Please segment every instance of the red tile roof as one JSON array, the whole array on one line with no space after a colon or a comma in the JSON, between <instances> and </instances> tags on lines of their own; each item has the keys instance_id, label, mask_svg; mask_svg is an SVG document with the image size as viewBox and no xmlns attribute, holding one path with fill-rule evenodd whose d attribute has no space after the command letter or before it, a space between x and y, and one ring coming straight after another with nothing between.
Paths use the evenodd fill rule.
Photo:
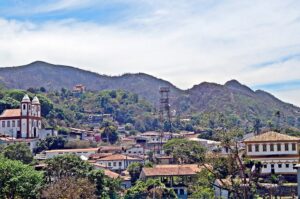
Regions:
<instances>
[{"instance_id":1,"label":"red tile roof","mask_svg":"<svg viewBox=\"0 0 300 199\"><path fill-rule=\"evenodd\" d=\"M300 141L300 138L279 133L271 131L258 135L254 136L244 140L244 142L270 142L275 141L273 142L280 141Z\"/></svg>"},{"instance_id":2,"label":"red tile roof","mask_svg":"<svg viewBox=\"0 0 300 199\"><path fill-rule=\"evenodd\" d=\"M165 176L185 176L196 175L196 173L201 171L204 167L203 166L199 166L195 164L187 164L185 165L157 165L153 168L143 168L143 170L142 171L145 176L146 177Z\"/></svg>"},{"instance_id":3,"label":"red tile roof","mask_svg":"<svg viewBox=\"0 0 300 199\"><path fill-rule=\"evenodd\" d=\"M84 148L80 149L64 149L52 150L48 150L44 152L49 152L47 153L52 152L97 152L98 150L98 148Z\"/></svg>"},{"instance_id":4,"label":"red tile roof","mask_svg":"<svg viewBox=\"0 0 300 199\"><path fill-rule=\"evenodd\" d=\"M6 109L0 116L0 118L11 117L19 117L21 116L21 112L20 109Z\"/></svg>"},{"instance_id":5,"label":"red tile roof","mask_svg":"<svg viewBox=\"0 0 300 199\"><path fill-rule=\"evenodd\" d=\"M99 159L99 161L107 161L122 160L143 160L139 158L136 158L120 154L115 154L110 156L109 156Z\"/></svg>"}]
</instances>

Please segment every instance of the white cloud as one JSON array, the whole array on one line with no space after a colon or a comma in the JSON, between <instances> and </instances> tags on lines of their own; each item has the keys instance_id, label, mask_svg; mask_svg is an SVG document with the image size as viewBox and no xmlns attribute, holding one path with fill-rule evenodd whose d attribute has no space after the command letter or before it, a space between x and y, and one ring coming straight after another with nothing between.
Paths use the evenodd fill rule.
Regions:
<instances>
[{"instance_id":1,"label":"white cloud","mask_svg":"<svg viewBox=\"0 0 300 199\"><path fill-rule=\"evenodd\" d=\"M48 62L75 66L104 74L116 75L128 72L145 72L168 80L182 88L187 88L204 81L223 83L228 80L234 78L246 84L253 85L287 81L299 79L300 75L299 59L294 59L264 67L251 67L258 64L280 59L289 55L300 53L300 3L296 1L230 1L226 2L216 1L191 1L175 0L169 1L147 0L139 1L127 0L121 2L129 4L136 9L127 11L126 17L118 23L101 24L71 19L66 19L38 24L34 22L10 20L2 18L0 22L0 62L2 66L21 65L37 60L43 60ZM41 12L50 12L65 9L78 8L89 5L90 1L70 0L72 1L59 1L55 4L42 8L38 6L35 9ZM297 101L292 90L289 95L284 95L287 101ZM108 1L97 1L99 7L102 2L108 3ZM114 3L122 1L113 0ZM299 106L300 102L296 102Z\"/></svg>"},{"instance_id":2,"label":"white cloud","mask_svg":"<svg viewBox=\"0 0 300 199\"><path fill-rule=\"evenodd\" d=\"M34 12L37 13L41 13L58 11L63 10L70 9L81 8L87 6L92 3L92 0L59 0L55 2L47 4L43 4L39 6L34 7Z\"/></svg>"}]
</instances>

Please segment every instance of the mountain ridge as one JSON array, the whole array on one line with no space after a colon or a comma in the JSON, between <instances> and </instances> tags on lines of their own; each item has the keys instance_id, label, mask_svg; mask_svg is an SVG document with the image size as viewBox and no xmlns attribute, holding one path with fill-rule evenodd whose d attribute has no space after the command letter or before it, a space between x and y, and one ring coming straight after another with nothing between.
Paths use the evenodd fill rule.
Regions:
<instances>
[{"instance_id":1,"label":"mountain ridge","mask_svg":"<svg viewBox=\"0 0 300 199\"><path fill-rule=\"evenodd\" d=\"M192 114L210 112L221 112L229 115L233 115L241 122L245 123L261 117L263 122L267 123L268 120L275 121L274 114L277 110L281 112L286 121L289 119L292 126L300 126L300 108L294 105L282 101L266 91L254 90L236 80L229 80L224 85L215 83L203 82L185 90L179 88L167 81L145 73L127 73L117 76L110 76L101 74L86 70L84 70L71 66L52 64L41 61L37 61L26 65L0 68L0 82L7 86L8 88L23 89L44 87L48 90L55 90L63 88L72 89L73 86L80 83L86 85L89 90L101 91L102 90L125 90L136 94L152 103L154 106L158 107L159 97L159 86L170 86L170 95L171 107L181 114Z\"/></svg>"}]
</instances>

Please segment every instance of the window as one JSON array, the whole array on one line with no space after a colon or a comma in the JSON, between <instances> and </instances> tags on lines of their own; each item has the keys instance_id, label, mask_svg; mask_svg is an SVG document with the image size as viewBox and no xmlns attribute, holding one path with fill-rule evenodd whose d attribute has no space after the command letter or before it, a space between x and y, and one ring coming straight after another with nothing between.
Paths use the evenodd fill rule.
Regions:
<instances>
[{"instance_id":1,"label":"window","mask_svg":"<svg viewBox=\"0 0 300 199\"><path fill-rule=\"evenodd\" d=\"M266 168L267 168L267 164L264 164L263 167Z\"/></svg>"},{"instance_id":2,"label":"window","mask_svg":"<svg viewBox=\"0 0 300 199\"><path fill-rule=\"evenodd\" d=\"M119 166L122 166L122 162L119 162Z\"/></svg>"},{"instance_id":3,"label":"window","mask_svg":"<svg viewBox=\"0 0 300 199\"><path fill-rule=\"evenodd\" d=\"M289 144L287 143L285 143L285 151L288 151L289 149Z\"/></svg>"},{"instance_id":4,"label":"window","mask_svg":"<svg viewBox=\"0 0 300 199\"><path fill-rule=\"evenodd\" d=\"M255 146L255 151L258 152L259 152L259 145L257 143Z\"/></svg>"},{"instance_id":5,"label":"window","mask_svg":"<svg viewBox=\"0 0 300 199\"><path fill-rule=\"evenodd\" d=\"M263 151L267 151L267 145L265 144L263 144Z\"/></svg>"},{"instance_id":6,"label":"window","mask_svg":"<svg viewBox=\"0 0 300 199\"><path fill-rule=\"evenodd\" d=\"M277 144L277 151L281 151L281 144Z\"/></svg>"},{"instance_id":7,"label":"window","mask_svg":"<svg viewBox=\"0 0 300 199\"><path fill-rule=\"evenodd\" d=\"M7 121L7 127L10 127L10 121Z\"/></svg>"},{"instance_id":8,"label":"window","mask_svg":"<svg viewBox=\"0 0 300 199\"><path fill-rule=\"evenodd\" d=\"M270 144L270 151L274 151L274 144Z\"/></svg>"},{"instance_id":9,"label":"window","mask_svg":"<svg viewBox=\"0 0 300 199\"><path fill-rule=\"evenodd\" d=\"M296 144L294 143L292 143L292 150L295 151L296 149Z\"/></svg>"},{"instance_id":10,"label":"window","mask_svg":"<svg viewBox=\"0 0 300 199\"><path fill-rule=\"evenodd\" d=\"M282 164L278 164L278 168L282 168Z\"/></svg>"},{"instance_id":11,"label":"window","mask_svg":"<svg viewBox=\"0 0 300 199\"><path fill-rule=\"evenodd\" d=\"M113 162L113 166L115 167L116 166L116 162Z\"/></svg>"},{"instance_id":12,"label":"window","mask_svg":"<svg viewBox=\"0 0 300 199\"><path fill-rule=\"evenodd\" d=\"M108 162L108 166L111 167L111 162Z\"/></svg>"},{"instance_id":13,"label":"window","mask_svg":"<svg viewBox=\"0 0 300 199\"><path fill-rule=\"evenodd\" d=\"M26 109L26 105L24 103L23 105L23 110L25 110Z\"/></svg>"},{"instance_id":14,"label":"window","mask_svg":"<svg viewBox=\"0 0 300 199\"><path fill-rule=\"evenodd\" d=\"M20 127L20 120L18 120L18 127Z\"/></svg>"},{"instance_id":15,"label":"window","mask_svg":"<svg viewBox=\"0 0 300 199\"><path fill-rule=\"evenodd\" d=\"M12 121L12 127L15 127L15 121Z\"/></svg>"},{"instance_id":16,"label":"window","mask_svg":"<svg viewBox=\"0 0 300 199\"><path fill-rule=\"evenodd\" d=\"M286 168L289 168L290 165L288 164L286 164Z\"/></svg>"},{"instance_id":17,"label":"window","mask_svg":"<svg viewBox=\"0 0 300 199\"><path fill-rule=\"evenodd\" d=\"M184 195L184 189L179 189L179 195Z\"/></svg>"},{"instance_id":18,"label":"window","mask_svg":"<svg viewBox=\"0 0 300 199\"><path fill-rule=\"evenodd\" d=\"M293 164L293 168L295 169L296 164Z\"/></svg>"},{"instance_id":19,"label":"window","mask_svg":"<svg viewBox=\"0 0 300 199\"><path fill-rule=\"evenodd\" d=\"M5 127L5 121L2 121L2 127Z\"/></svg>"},{"instance_id":20,"label":"window","mask_svg":"<svg viewBox=\"0 0 300 199\"><path fill-rule=\"evenodd\" d=\"M252 152L252 145L250 143L248 146L248 152Z\"/></svg>"}]
</instances>

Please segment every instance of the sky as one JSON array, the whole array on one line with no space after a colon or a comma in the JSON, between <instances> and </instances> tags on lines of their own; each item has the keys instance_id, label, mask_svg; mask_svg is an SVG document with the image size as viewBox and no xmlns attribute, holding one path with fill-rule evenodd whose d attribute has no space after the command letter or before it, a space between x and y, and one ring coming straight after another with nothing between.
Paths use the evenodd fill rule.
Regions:
<instances>
[{"instance_id":1,"label":"sky","mask_svg":"<svg viewBox=\"0 0 300 199\"><path fill-rule=\"evenodd\" d=\"M253 0L249 1L213 0L0 0L0 67L24 65L39 60L55 64L69 65L102 74L113 75L143 72L166 80L183 89L189 88L204 81L222 83L232 79L236 79L254 89L261 89L270 92L284 101L300 106L300 0Z\"/></svg>"}]
</instances>

